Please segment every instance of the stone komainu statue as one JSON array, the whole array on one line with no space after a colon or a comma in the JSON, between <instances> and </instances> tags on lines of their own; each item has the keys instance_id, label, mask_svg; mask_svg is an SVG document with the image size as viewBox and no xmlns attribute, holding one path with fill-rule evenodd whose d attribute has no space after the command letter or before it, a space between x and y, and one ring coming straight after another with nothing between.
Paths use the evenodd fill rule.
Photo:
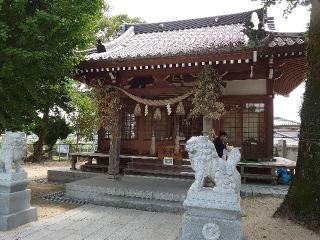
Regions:
<instances>
[{"instance_id":1,"label":"stone komainu statue","mask_svg":"<svg viewBox=\"0 0 320 240\"><path fill-rule=\"evenodd\" d=\"M13 162L15 165L15 169L17 173L22 172L24 171L21 166L22 160L25 156L26 155L27 147L25 133L21 132L12 132L8 131L3 137L0 150L0 172L11 173L13 170Z\"/></svg>"},{"instance_id":2,"label":"stone komainu statue","mask_svg":"<svg viewBox=\"0 0 320 240\"><path fill-rule=\"evenodd\" d=\"M195 181L191 186L190 190L195 191L200 191L204 187L206 179L209 178L214 184L214 189L220 191L233 191L237 194L240 194L241 181L241 177L239 173L236 168L239 161L241 157L240 151L234 147L228 154L228 160L226 161L218 157L214 144L211 142L207 136L199 136L197 137L193 137L187 141L186 149L188 150L190 161L191 159L191 165L195 173Z\"/></svg>"}]
</instances>

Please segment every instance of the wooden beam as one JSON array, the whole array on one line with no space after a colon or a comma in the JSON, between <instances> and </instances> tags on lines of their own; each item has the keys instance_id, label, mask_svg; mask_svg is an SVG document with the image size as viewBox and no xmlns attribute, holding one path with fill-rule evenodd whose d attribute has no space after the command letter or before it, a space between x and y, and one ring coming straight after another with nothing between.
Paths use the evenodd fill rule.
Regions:
<instances>
[{"instance_id":1,"label":"wooden beam","mask_svg":"<svg viewBox=\"0 0 320 240\"><path fill-rule=\"evenodd\" d=\"M89 69L94 68L113 68L135 66L137 67L142 66L149 66L154 65L154 66L166 64L186 63L187 64L190 62L198 62L221 61L226 60L226 61L242 59L252 59L252 50L243 50L243 51L223 53L214 53L214 52L207 54L186 55L178 56L168 56L148 58L126 59L118 60L102 59L94 60L90 60L84 61L79 64L78 68L85 68Z\"/></svg>"},{"instance_id":2,"label":"wooden beam","mask_svg":"<svg viewBox=\"0 0 320 240\"><path fill-rule=\"evenodd\" d=\"M204 66L194 66L192 67L182 67L166 69L148 69L133 71L123 71L118 73L118 81L120 85L127 85L127 80L133 77L152 76L156 77L160 74L166 75L193 74L199 74L202 70ZM215 66L221 75L222 73L229 72L222 78L225 80L235 80L250 79L250 65L245 63L240 64L226 65L221 64ZM267 78L269 73L268 71L267 60L257 62L259 63L255 65L255 79L263 79Z\"/></svg>"},{"instance_id":3,"label":"wooden beam","mask_svg":"<svg viewBox=\"0 0 320 240\"><path fill-rule=\"evenodd\" d=\"M136 96L153 98L158 99L156 98L161 98L161 96L176 96L184 94L189 91L192 90L192 87L164 87L156 88L151 87L147 88L141 88L131 89L125 90L132 94Z\"/></svg>"}]
</instances>

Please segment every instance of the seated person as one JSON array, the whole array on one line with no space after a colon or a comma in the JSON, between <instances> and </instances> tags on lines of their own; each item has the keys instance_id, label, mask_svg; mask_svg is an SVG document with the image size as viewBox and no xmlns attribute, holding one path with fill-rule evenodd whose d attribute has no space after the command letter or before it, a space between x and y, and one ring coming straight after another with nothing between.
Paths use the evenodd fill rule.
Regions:
<instances>
[{"instance_id":1,"label":"seated person","mask_svg":"<svg viewBox=\"0 0 320 240\"><path fill-rule=\"evenodd\" d=\"M218 137L215 138L214 143L217 153L220 158L223 158L225 150L227 149L226 146L226 142L227 136L226 132L222 131L221 131Z\"/></svg>"}]
</instances>

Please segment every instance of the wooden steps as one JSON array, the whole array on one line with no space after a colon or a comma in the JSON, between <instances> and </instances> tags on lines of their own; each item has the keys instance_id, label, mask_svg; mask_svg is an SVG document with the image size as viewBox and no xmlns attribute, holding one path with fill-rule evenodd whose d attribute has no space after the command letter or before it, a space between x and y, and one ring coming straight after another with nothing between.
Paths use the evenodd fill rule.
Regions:
<instances>
[{"instance_id":1,"label":"wooden steps","mask_svg":"<svg viewBox=\"0 0 320 240\"><path fill-rule=\"evenodd\" d=\"M194 174L192 169L190 165L190 161L186 160L174 161L174 165L164 165L162 160L160 159L133 159L127 164L127 168L124 169L124 173L130 175L140 175L163 176L169 177L188 178L193 178Z\"/></svg>"}]
</instances>

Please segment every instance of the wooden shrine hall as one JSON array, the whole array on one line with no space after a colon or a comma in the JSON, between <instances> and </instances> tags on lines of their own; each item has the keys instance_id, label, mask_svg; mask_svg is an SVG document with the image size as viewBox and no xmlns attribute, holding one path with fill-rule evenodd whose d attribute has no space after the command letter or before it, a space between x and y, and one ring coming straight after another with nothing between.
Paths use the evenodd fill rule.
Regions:
<instances>
[{"instance_id":1,"label":"wooden shrine hall","mask_svg":"<svg viewBox=\"0 0 320 240\"><path fill-rule=\"evenodd\" d=\"M205 134L209 135L212 129L225 131L228 135L228 144L241 148L243 159L254 159L270 161L273 157L273 101L275 94L287 95L303 81L306 73L305 38L303 33L290 33L276 32L273 17L268 17L265 8L236 14L158 23L146 23L122 26L118 38L103 44L106 50L89 49L86 53L85 60L81 62L75 71L75 78L89 86L105 88L112 87L119 91L122 107L119 111L119 134L101 128L98 133L98 150L90 158L87 167L93 167L117 168L120 163L120 172L130 173L169 175L187 174L191 171L185 146L186 141L192 136ZM220 101L224 103L226 112L221 119L217 120L201 117L189 119L189 113L192 106L192 92L199 74L205 66L217 70L225 84ZM252 23L252 16L258 16L259 23ZM98 159L96 163L91 163L94 158ZM112 138L112 133L117 135Z\"/></svg>"}]
</instances>

